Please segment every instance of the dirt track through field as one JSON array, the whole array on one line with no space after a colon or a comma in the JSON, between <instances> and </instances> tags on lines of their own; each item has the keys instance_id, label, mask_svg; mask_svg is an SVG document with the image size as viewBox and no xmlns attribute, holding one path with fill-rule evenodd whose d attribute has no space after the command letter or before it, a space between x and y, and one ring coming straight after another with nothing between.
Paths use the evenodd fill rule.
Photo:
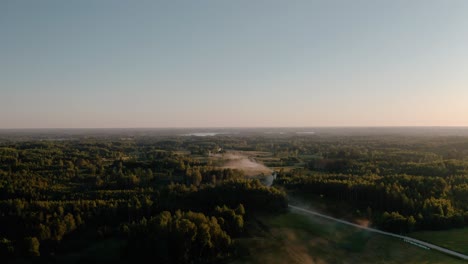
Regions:
<instances>
[{"instance_id":1,"label":"dirt track through field","mask_svg":"<svg viewBox=\"0 0 468 264\"><path fill-rule=\"evenodd\" d=\"M376 233L383 235L394 237L402 240L413 245L426 249L430 249L438 251L443 253L449 255L465 260L468 260L468 256L455 251L444 248L433 244L416 239L410 237L398 235L393 233L382 231L377 229L371 228L333 217L293 205L288 205L288 207L294 210L299 211L306 214L315 216L323 218L343 224L351 226L371 232Z\"/></svg>"}]
</instances>

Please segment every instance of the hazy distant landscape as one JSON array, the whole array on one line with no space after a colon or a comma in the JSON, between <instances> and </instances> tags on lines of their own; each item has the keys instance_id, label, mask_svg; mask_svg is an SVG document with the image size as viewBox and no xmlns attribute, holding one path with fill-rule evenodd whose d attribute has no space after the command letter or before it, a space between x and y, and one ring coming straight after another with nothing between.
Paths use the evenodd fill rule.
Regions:
<instances>
[{"instance_id":1,"label":"hazy distant landscape","mask_svg":"<svg viewBox=\"0 0 468 264\"><path fill-rule=\"evenodd\" d=\"M251 136L290 136L294 135L321 136L331 135L342 136L359 136L380 135L443 136L468 136L468 127L303 127L274 127L268 128L113 128L112 129L100 128L64 129L0 129L0 140L9 140L13 139L18 140L30 138L48 140L62 140L77 139L89 137L104 138L126 138L150 136L158 136L173 137L178 136L195 137L232 136L238 135Z\"/></svg>"},{"instance_id":2,"label":"hazy distant landscape","mask_svg":"<svg viewBox=\"0 0 468 264\"><path fill-rule=\"evenodd\" d=\"M467 254L465 237L468 231L468 177L468 137L466 128L315 128L313 134L296 133L306 129L286 128L262 129L144 129L36 130L1 131L0 148L0 238L0 251L3 257L17 263L28 261L55 261L71 263L122 263L149 258L169 263L215 262L232 263L333 263L342 261L384 263L456 263L462 260L433 250L428 250L395 238L370 232L287 208L289 204L362 225L420 239L462 254Z\"/></svg>"}]
</instances>

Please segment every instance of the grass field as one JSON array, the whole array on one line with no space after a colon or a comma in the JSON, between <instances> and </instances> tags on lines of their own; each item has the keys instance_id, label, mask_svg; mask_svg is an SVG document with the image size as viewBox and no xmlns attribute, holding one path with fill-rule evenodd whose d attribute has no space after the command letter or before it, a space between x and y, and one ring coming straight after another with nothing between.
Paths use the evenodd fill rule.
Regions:
<instances>
[{"instance_id":1,"label":"grass field","mask_svg":"<svg viewBox=\"0 0 468 264\"><path fill-rule=\"evenodd\" d=\"M460 229L455 229L440 231L424 231L411 233L410 236L428 242L465 254L468 254L468 228L462 228Z\"/></svg>"},{"instance_id":2,"label":"grass field","mask_svg":"<svg viewBox=\"0 0 468 264\"><path fill-rule=\"evenodd\" d=\"M258 219L258 232L254 238L247 238L240 241L243 257L232 263L300 263L304 264L315 263L467 263L465 262L436 252L415 247L400 240L370 233L350 227L295 213L287 213L273 217Z\"/></svg>"},{"instance_id":3,"label":"grass field","mask_svg":"<svg viewBox=\"0 0 468 264\"><path fill-rule=\"evenodd\" d=\"M106 239L104 240L96 241L92 243L87 247L80 251L71 253L65 255L57 256L57 263L83 264L100 263L112 263L116 264L121 263L120 258L121 251L125 245L126 242L124 240L112 239Z\"/></svg>"}]
</instances>

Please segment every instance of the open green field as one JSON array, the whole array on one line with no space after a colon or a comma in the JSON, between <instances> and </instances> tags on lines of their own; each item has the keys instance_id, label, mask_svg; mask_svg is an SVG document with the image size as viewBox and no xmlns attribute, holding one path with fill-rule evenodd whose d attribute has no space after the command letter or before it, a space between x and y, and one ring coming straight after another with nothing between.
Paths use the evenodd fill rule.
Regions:
<instances>
[{"instance_id":1,"label":"open green field","mask_svg":"<svg viewBox=\"0 0 468 264\"><path fill-rule=\"evenodd\" d=\"M243 258L232 263L354 263L465 263L464 261L453 258L434 251L419 248L396 239L370 233L350 227L295 213L288 213L272 217L258 219L257 233L255 237L240 240Z\"/></svg>"},{"instance_id":2,"label":"open green field","mask_svg":"<svg viewBox=\"0 0 468 264\"><path fill-rule=\"evenodd\" d=\"M428 242L465 254L468 254L468 228L462 228L460 229L455 229L440 231L423 231L411 233L410 236Z\"/></svg>"}]
</instances>

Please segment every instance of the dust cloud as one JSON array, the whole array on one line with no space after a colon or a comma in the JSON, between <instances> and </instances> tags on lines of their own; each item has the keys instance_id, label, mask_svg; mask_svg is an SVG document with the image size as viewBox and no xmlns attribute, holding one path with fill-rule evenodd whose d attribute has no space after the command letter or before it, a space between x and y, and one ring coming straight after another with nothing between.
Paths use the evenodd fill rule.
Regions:
<instances>
[{"instance_id":1,"label":"dust cloud","mask_svg":"<svg viewBox=\"0 0 468 264\"><path fill-rule=\"evenodd\" d=\"M212 157L214 157L222 160L221 168L238 169L244 171L245 175L248 176L270 175L272 174L273 170L258 162L252 157L247 156L240 153L230 152L223 154L217 154Z\"/></svg>"}]
</instances>

